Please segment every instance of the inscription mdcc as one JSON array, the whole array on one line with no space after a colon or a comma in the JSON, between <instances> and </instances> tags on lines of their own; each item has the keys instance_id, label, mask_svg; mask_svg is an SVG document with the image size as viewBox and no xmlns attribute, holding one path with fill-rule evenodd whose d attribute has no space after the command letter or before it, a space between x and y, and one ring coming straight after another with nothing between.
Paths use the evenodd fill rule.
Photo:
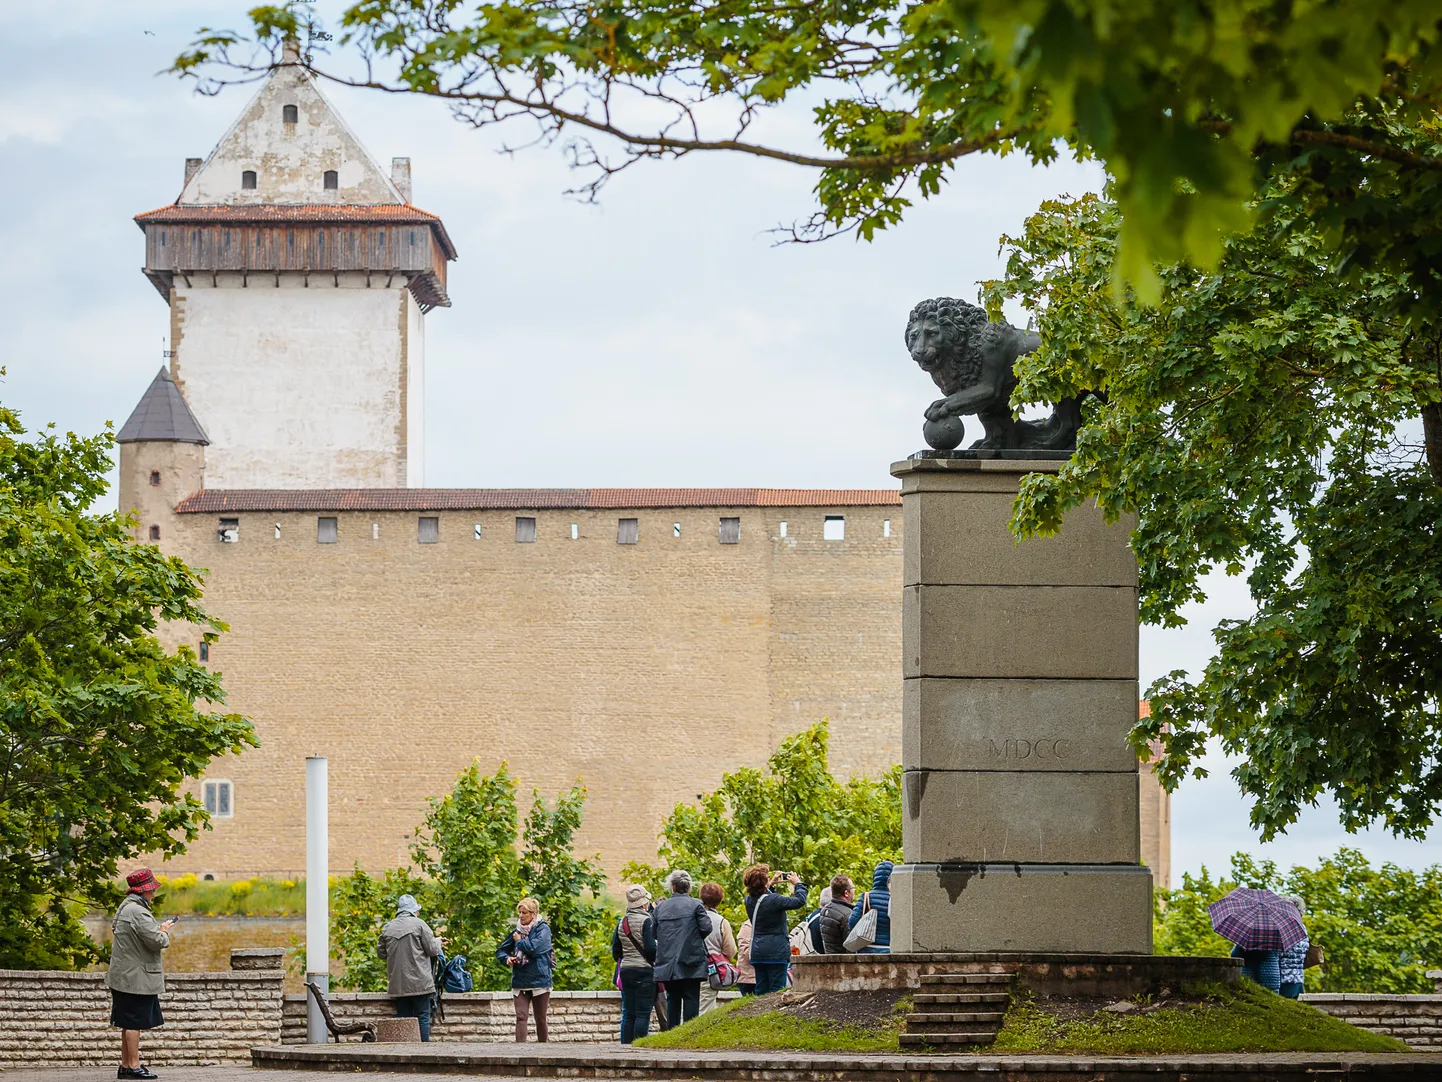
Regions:
<instances>
[{"instance_id":1,"label":"inscription mdcc","mask_svg":"<svg viewBox=\"0 0 1442 1082\"><path fill-rule=\"evenodd\" d=\"M989 755L991 759L1005 761L1021 761L1032 759L1037 761L1064 760L1070 757L1075 750L1073 741L1063 738L1042 737L1034 739L1006 739L999 742L988 737Z\"/></svg>"}]
</instances>

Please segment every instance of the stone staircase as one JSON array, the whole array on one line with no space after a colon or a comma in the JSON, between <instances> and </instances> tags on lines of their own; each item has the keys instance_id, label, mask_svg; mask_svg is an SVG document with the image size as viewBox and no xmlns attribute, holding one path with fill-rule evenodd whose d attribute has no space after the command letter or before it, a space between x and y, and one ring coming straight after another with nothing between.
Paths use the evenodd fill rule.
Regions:
<instances>
[{"instance_id":1,"label":"stone staircase","mask_svg":"<svg viewBox=\"0 0 1442 1082\"><path fill-rule=\"evenodd\" d=\"M907 1015L906 1030L899 1036L902 1047L920 1047L977 1046L989 1044L995 1040L1010 1002L1013 973L941 974L924 974L920 976L920 989L912 995L912 1012Z\"/></svg>"}]
</instances>

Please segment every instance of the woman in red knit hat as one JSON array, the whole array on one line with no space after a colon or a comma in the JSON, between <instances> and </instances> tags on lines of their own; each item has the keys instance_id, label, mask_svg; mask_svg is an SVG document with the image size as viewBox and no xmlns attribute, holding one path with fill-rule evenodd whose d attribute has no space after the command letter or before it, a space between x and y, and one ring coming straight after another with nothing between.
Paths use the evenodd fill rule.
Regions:
<instances>
[{"instance_id":1,"label":"woman in red knit hat","mask_svg":"<svg viewBox=\"0 0 1442 1082\"><path fill-rule=\"evenodd\" d=\"M121 1064L117 1073L117 1079L156 1079L156 1075L140 1063L139 1051L140 1032L163 1025L158 996L164 991L161 951L170 944L169 931L175 920L159 922L151 911L152 899L159 884L148 867L131 872L127 877L128 892L114 917L110 965L106 981L112 995L111 1024L121 1029Z\"/></svg>"}]
</instances>

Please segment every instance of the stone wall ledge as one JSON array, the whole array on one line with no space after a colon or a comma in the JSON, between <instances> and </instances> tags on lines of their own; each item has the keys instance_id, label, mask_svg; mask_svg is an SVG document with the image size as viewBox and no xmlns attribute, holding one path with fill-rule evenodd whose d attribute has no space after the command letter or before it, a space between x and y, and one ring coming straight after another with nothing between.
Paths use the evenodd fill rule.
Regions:
<instances>
[{"instance_id":1,"label":"stone wall ledge","mask_svg":"<svg viewBox=\"0 0 1442 1082\"><path fill-rule=\"evenodd\" d=\"M1317 1004L1326 1003L1390 1003L1410 1005L1442 1004L1442 994L1380 994L1358 993L1305 993L1299 998L1304 1002Z\"/></svg>"}]
</instances>

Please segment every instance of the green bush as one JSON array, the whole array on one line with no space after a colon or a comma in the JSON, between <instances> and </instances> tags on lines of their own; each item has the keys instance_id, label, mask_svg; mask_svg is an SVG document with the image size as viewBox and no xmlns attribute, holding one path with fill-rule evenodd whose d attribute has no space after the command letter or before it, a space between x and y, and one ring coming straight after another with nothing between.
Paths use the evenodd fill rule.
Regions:
<instances>
[{"instance_id":1,"label":"green bush","mask_svg":"<svg viewBox=\"0 0 1442 1082\"><path fill-rule=\"evenodd\" d=\"M414 895L422 907L422 916L447 937L447 954L467 956L478 991L509 988L509 971L494 960L495 947L514 925L514 907L523 896L536 896L553 933L556 988L562 989L600 989L610 986L610 930L617 915L599 898L606 882L593 860L577 859L572 851L575 832L581 824L585 790L579 785L558 796L551 810L536 791L522 828L516 798L516 782L503 762L494 775L482 775L476 763L459 775L451 793L430 802L424 823L417 830L411 852L414 867L388 869L377 879L358 867L334 886L331 917L333 946L344 968L335 985L365 991L385 990L385 967L375 952L382 925L394 916L396 900L406 892Z\"/></svg>"},{"instance_id":2,"label":"green bush","mask_svg":"<svg viewBox=\"0 0 1442 1082\"><path fill-rule=\"evenodd\" d=\"M769 760L767 773L749 767L723 775L721 786L694 804L679 804L662 826L657 866L631 862L621 872L627 881L644 883L658 896L668 869L686 869L700 882L713 879L724 887L727 897L720 910L736 925L745 920L741 875L750 863L765 862L774 870L795 871L811 888L812 904L836 873L852 875L859 893L870 888L873 868L881 859L901 859L901 767L894 766L878 778L855 777L842 784L828 771L829 727L826 720L784 740Z\"/></svg>"},{"instance_id":3,"label":"green bush","mask_svg":"<svg viewBox=\"0 0 1442 1082\"><path fill-rule=\"evenodd\" d=\"M1232 876L1213 881L1205 866L1199 876L1184 874L1181 889L1156 891L1155 949L1158 954L1227 955L1232 945L1212 931L1206 907L1239 885L1264 888L1301 897L1307 906L1306 922L1311 940L1324 948L1326 963L1306 972L1308 991L1384 993L1425 993L1433 990L1425 970L1442 966L1442 865L1417 872L1388 863L1374 869L1359 850L1342 848L1332 857L1321 860L1315 870L1299 865L1283 876L1274 863L1238 853L1231 858Z\"/></svg>"}]
</instances>

